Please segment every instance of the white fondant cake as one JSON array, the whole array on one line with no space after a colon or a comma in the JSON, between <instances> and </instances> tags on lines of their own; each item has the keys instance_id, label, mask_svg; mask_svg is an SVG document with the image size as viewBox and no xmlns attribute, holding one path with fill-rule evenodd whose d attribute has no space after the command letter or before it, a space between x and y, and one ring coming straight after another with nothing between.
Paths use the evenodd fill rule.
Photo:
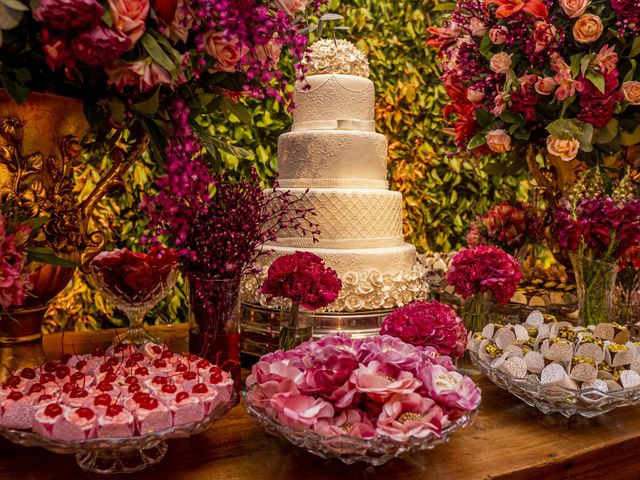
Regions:
<instances>
[{"instance_id":1,"label":"white fondant cake","mask_svg":"<svg viewBox=\"0 0 640 480\"><path fill-rule=\"evenodd\" d=\"M268 267L276 257L301 250L310 251L322 257L326 264L336 270L343 283L339 298L324 310L331 312L348 312L387 309L425 298L428 290L424 267L418 262L415 247L405 243L402 231L402 197L400 193L388 190L386 160L387 142L384 136L375 132L374 115L375 92L373 83L362 75L368 75L368 65L364 56L346 41L319 41L310 48L319 54L315 60L313 53L307 78L295 84L293 121L292 132L280 135L278 157L281 188L302 199L301 208L313 207L315 214L313 221L319 224L318 243L292 230L281 231L276 242L265 247L270 250L257 261L262 273L244 278L243 297L245 301L270 306L282 306L280 301L263 296L258 289L266 277Z\"/></svg>"}]
</instances>

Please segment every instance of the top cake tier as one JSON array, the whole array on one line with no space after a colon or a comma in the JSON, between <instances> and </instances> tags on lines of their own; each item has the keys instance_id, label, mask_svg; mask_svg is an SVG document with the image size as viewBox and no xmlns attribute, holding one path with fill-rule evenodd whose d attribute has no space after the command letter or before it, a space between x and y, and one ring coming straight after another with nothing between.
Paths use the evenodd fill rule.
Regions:
<instances>
[{"instance_id":1,"label":"top cake tier","mask_svg":"<svg viewBox=\"0 0 640 480\"><path fill-rule=\"evenodd\" d=\"M293 122L292 131L313 130L348 130L375 131L374 111L375 99L375 90L374 85L369 79L353 75L332 74L310 75L304 81L295 83L294 100L296 107L293 113Z\"/></svg>"}]
</instances>

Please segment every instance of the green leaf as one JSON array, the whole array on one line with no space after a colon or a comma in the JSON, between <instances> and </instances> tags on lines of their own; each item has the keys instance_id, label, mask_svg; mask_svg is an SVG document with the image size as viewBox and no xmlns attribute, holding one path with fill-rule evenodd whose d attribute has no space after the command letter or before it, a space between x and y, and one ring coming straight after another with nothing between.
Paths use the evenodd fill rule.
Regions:
<instances>
[{"instance_id":1,"label":"green leaf","mask_svg":"<svg viewBox=\"0 0 640 480\"><path fill-rule=\"evenodd\" d=\"M519 114L509 111L505 111L500 115L500 119L506 123L524 123L524 121L523 117Z\"/></svg>"},{"instance_id":2,"label":"green leaf","mask_svg":"<svg viewBox=\"0 0 640 480\"><path fill-rule=\"evenodd\" d=\"M307 35L317 30L318 29L318 25L316 24L312 24L314 25L310 25L305 28L300 30L299 33L303 35Z\"/></svg>"},{"instance_id":3,"label":"green leaf","mask_svg":"<svg viewBox=\"0 0 640 480\"><path fill-rule=\"evenodd\" d=\"M637 64L637 60L631 59L629 61L631 65L631 69L628 71L623 80L623 82L631 81L634 77Z\"/></svg>"},{"instance_id":4,"label":"green leaf","mask_svg":"<svg viewBox=\"0 0 640 480\"><path fill-rule=\"evenodd\" d=\"M495 119L495 117L482 108L480 108L475 110L475 116L476 120L479 124L481 127L485 127L492 123Z\"/></svg>"},{"instance_id":5,"label":"green leaf","mask_svg":"<svg viewBox=\"0 0 640 480\"><path fill-rule=\"evenodd\" d=\"M246 158L253 157L252 153L237 146L231 145L212 136L207 129L197 124L192 125L192 129L202 144L209 153L213 155L214 152L221 151L228 153L239 158Z\"/></svg>"},{"instance_id":6,"label":"green leaf","mask_svg":"<svg viewBox=\"0 0 640 480\"><path fill-rule=\"evenodd\" d=\"M0 2L0 30L10 30L14 28L19 25L21 21L24 14L22 11L15 10L7 6Z\"/></svg>"},{"instance_id":7,"label":"green leaf","mask_svg":"<svg viewBox=\"0 0 640 480\"><path fill-rule=\"evenodd\" d=\"M342 15L334 13L326 13L320 17L320 20L324 22L328 21L332 21L343 20L344 18Z\"/></svg>"},{"instance_id":8,"label":"green leaf","mask_svg":"<svg viewBox=\"0 0 640 480\"><path fill-rule=\"evenodd\" d=\"M571 74L573 78L576 78L580 72L581 60L583 56L583 54L575 54L570 57L571 63Z\"/></svg>"},{"instance_id":9,"label":"green leaf","mask_svg":"<svg viewBox=\"0 0 640 480\"><path fill-rule=\"evenodd\" d=\"M634 57L640 54L640 35L639 35L634 38L629 55L627 56L630 58Z\"/></svg>"},{"instance_id":10,"label":"green leaf","mask_svg":"<svg viewBox=\"0 0 640 480\"><path fill-rule=\"evenodd\" d=\"M110 9L106 9L103 15L102 19L108 27L113 27L113 19L112 14Z\"/></svg>"},{"instance_id":11,"label":"green leaf","mask_svg":"<svg viewBox=\"0 0 640 480\"><path fill-rule=\"evenodd\" d=\"M586 73L586 78L591 81L591 83L602 93L606 92L605 91L605 81L603 76L599 73L595 72L591 70Z\"/></svg>"},{"instance_id":12,"label":"green leaf","mask_svg":"<svg viewBox=\"0 0 640 480\"><path fill-rule=\"evenodd\" d=\"M21 222L24 225L28 226L31 230L32 233L38 230L43 226L46 224L49 219L49 217L43 216L39 217L36 217L25 220Z\"/></svg>"},{"instance_id":13,"label":"green leaf","mask_svg":"<svg viewBox=\"0 0 640 480\"><path fill-rule=\"evenodd\" d=\"M574 119L559 119L550 123L545 129L552 135L562 140L577 139L580 143L580 149L583 151L588 152L592 151L593 127L591 124Z\"/></svg>"},{"instance_id":14,"label":"green leaf","mask_svg":"<svg viewBox=\"0 0 640 480\"><path fill-rule=\"evenodd\" d=\"M466 148L470 150L476 148L486 143L485 135L483 134L477 134L470 140Z\"/></svg>"},{"instance_id":15,"label":"green leaf","mask_svg":"<svg viewBox=\"0 0 640 480\"><path fill-rule=\"evenodd\" d=\"M491 58L493 54L490 50L492 43L491 41L488 33L486 33L481 40L479 48L480 53L486 58L489 59Z\"/></svg>"},{"instance_id":16,"label":"green leaf","mask_svg":"<svg viewBox=\"0 0 640 480\"><path fill-rule=\"evenodd\" d=\"M158 111L159 107L159 94L160 88L156 87L150 97L140 102L133 105L134 110L149 115L154 115Z\"/></svg>"},{"instance_id":17,"label":"green leaf","mask_svg":"<svg viewBox=\"0 0 640 480\"><path fill-rule=\"evenodd\" d=\"M17 104L21 104L26 101L30 94L29 88L24 85L20 83L15 81L10 74L2 73L0 76L0 82L7 91L12 98Z\"/></svg>"},{"instance_id":18,"label":"green leaf","mask_svg":"<svg viewBox=\"0 0 640 480\"><path fill-rule=\"evenodd\" d=\"M640 143L640 124L631 132L621 131L621 145L626 146L636 145Z\"/></svg>"},{"instance_id":19,"label":"green leaf","mask_svg":"<svg viewBox=\"0 0 640 480\"><path fill-rule=\"evenodd\" d=\"M252 122L251 112L248 109L241 105L228 100L229 99L224 98L221 104L222 110L237 117L242 123L248 126L251 126Z\"/></svg>"},{"instance_id":20,"label":"green leaf","mask_svg":"<svg viewBox=\"0 0 640 480\"><path fill-rule=\"evenodd\" d=\"M29 10L29 7L26 5L17 0L0 0L1 3L14 10L18 11L22 11L24 12Z\"/></svg>"},{"instance_id":21,"label":"green leaf","mask_svg":"<svg viewBox=\"0 0 640 480\"><path fill-rule=\"evenodd\" d=\"M619 123L617 119L613 118L611 120L605 127L594 130L593 144L606 144L612 141L618 134L619 127Z\"/></svg>"},{"instance_id":22,"label":"green leaf","mask_svg":"<svg viewBox=\"0 0 640 480\"><path fill-rule=\"evenodd\" d=\"M171 59L158 43L154 37L148 33L146 33L141 40L143 47L156 63L172 74L176 74L176 66Z\"/></svg>"},{"instance_id":23,"label":"green leaf","mask_svg":"<svg viewBox=\"0 0 640 480\"><path fill-rule=\"evenodd\" d=\"M119 124L123 123L125 119L126 105L119 99L113 96L108 103L108 107L111 115L114 121Z\"/></svg>"},{"instance_id":24,"label":"green leaf","mask_svg":"<svg viewBox=\"0 0 640 480\"><path fill-rule=\"evenodd\" d=\"M581 64L581 71L584 75L585 74L590 65L591 61L595 58L596 54L595 53L591 53L586 55L582 57L580 64Z\"/></svg>"},{"instance_id":25,"label":"green leaf","mask_svg":"<svg viewBox=\"0 0 640 480\"><path fill-rule=\"evenodd\" d=\"M54 252L50 248L44 247L30 247L27 251L27 255L30 260L42 263L54 265L69 268L75 268L79 266L77 263L56 256Z\"/></svg>"},{"instance_id":26,"label":"green leaf","mask_svg":"<svg viewBox=\"0 0 640 480\"><path fill-rule=\"evenodd\" d=\"M457 6L458 5L454 2L449 2L445 3L442 3L435 6L431 11L435 12L442 11L454 11Z\"/></svg>"}]
</instances>

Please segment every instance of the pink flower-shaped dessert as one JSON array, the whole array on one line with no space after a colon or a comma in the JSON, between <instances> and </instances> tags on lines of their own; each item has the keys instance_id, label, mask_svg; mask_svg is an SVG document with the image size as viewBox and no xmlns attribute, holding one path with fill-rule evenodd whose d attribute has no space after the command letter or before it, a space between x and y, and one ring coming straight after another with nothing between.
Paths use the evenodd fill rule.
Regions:
<instances>
[{"instance_id":1,"label":"pink flower-shaped dessert","mask_svg":"<svg viewBox=\"0 0 640 480\"><path fill-rule=\"evenodd\" d=\"M133 413L135 418L138 432L143 435L167 429L171 427L173 423L171 413L167 407L151 396L147 396L147 398L143 399Z\"/></svg>"},{"instance_id":2,"label":"pink flower-shaped dessert","mask_svg":"<svg viewBox=\"0 0 640 480\"><path fill-rule=\"evenodd\" d=\"M381 328L381 334L391 335L415 346L433 346L442 354L458 358L464 354L467 337L467 332L461 320L453 310L448 306L435 301L430 302L418 301L395 310L386 317Z\"/></svg>"},{"instance_id":3,"label":"pink flower-shaped dessert","mask_svg":"<svg viewBox=\"0 0 640 480\"><path fill-rule=\"evenodd\" d=\"M373 361L377 361L382 363L395 365L399 368L406 370L414 370L417 365L421 363L422 356L419 350L415 347L397 338L387 335L381 335L365 339L360 348L358 357L360 362L366 365Z\"/></svg>"},{"instance_id":4,"label":"pink flower-shaped dessert","mask_svg":"<svg viewBox=\"0 0 640 480\"><path fill-rule=\"evenodd\" d=\"M417 393L396 394L384 405L377 424L377 433L401 442L408 441L411 437L424 438L432 434L440 436L443 411L432 399L426 398Z\"/></svg>"},{"instance_id":5,"label":"pink flower-shaped dessert","mask_svg":"<svg viewBox=\"0 0 640 480\"><path fill-rule=\"evenodd\" d=\"M354 351L348 350L343 350L343 346L327 346L315 349L309 353L305 362L309 367L304 373L303 381L300 385L300 389L302 393L316 393L322 396L329 396L339 387L343 385L350 377L353 371L358 368L359 363Z\"/></svg>"},{"instance_id":6,"label":"pink flower-shaped dessert","mask_svg":"<svg viewBox=\"0 0 640 480\"><path fill-rule=\"evenodd\" d=\"M269 381L259 384L254 383L252 386L247 385L248 391L247 398L249 402L260 407L261 408L270 409L270 399L275 395L279 393L299 393L298 387L292 379L287 379L280 381Z\"/></svg>"},{"instance_id":7,"label":"pink flower-shaped dessert","mask_svg":"<svg viewBox=\"0 0 640 480\"><path fill-rule=\"evenodd\" d=\"M315 398L311 396L288 392L289 393L280 393L273 396L270 401L270 405L275 411L278 419L281 423L300 428L314 425L319 419L333 417L334 413L334 409L331 404L321 399Z\"/></svg>"},{"instance_id":8,"label":"pink flower-shaped dessert","mask_svg":"<svg viewBox=\"0 0 640 480\"><path fill-rule=\"evenodd\" d=\"M354 409L350 409L342 412L336 416L331 418L324 418L319 420L313 427L314 431L324 436L345 435L360 438L370 439L376 436L375 428L362 410Z\"/></svg>"},{"instance_id":9,"label":"pink flower-shaped dessert","mask_svg":"<svg viewBox=\"0 0 640 480\"><path fill-rule=\"evenodd\" d=\"M480 390L470 378L462 375L454 371L449 371L444 367L437 365L433 365L429 368L425 368L418 374L423 383L423 391L440 404L446 411L453 410L473 410L477 408L480 402Z\"/></svg>"},{"instance_id":10,"label":"pink flower-shaped dessert","mask_svg":"<svg viewBox=\"0 0 640 480\"><path fill-rule=\"evenodd\" d=\"M186 392L183 391L178 393L173 401L168 405L173 417L173 425L183 425L193 423L202 420L205 416L205 409L203 404L200 400L193 396L191 396Z\"/></svg>"},{"instance_id":11,"label":"pink flower-shaped dessert","mask_svg":"<svg viewBox=\"0 0 640 480\"><path fill-rule=\"evenodd\" d=\"M386 401L394 394L408 394L414 392L417 388L421 386L421 382L411 373L400 369L394 365L382 363L374 360L367 365L362 365L352 373L351 381L358 391L365 393L375 401L382 403Z\"/></svg>"},{"instance_id":12,"label":"pink flower-shaped dessert","mask_svg":"<svg viewBox=\"0 0 640 480\"><path fill-rule=\"evenodd\" d=\"M32 428L33 432L45 437L49 437L53 436L53 430L55 425L64 421L64 417L69 408L58 403L49 403L51 404L43 405L36 409L33 418L33 424Z\"/></svg>"},{"instance_id":13,"label":"pink flower-shaped dessert","mask_svg":"<svg viewBox=\"0 0 640 480\"><path fill-rule=\"evenodd\" d=\"M303 375L302 371L298 368L290 366L288 361L284 360L270 362L260 361L253 365L252 372L246 379L247 387L251 387L255 383L263 384L269 382L281 382L287 379L292 380L295 384L299 384L302 380Z\"/></svg>"},{"instance_id":14,"label":"pink flower-shaped dessert","mask_svg":"<svg viewBox=\"0 0 640 480\"><path fill-rule=\"evenodd\" d=\"M32 400L27 396L17 390L9 392L0 404L0 425L7 428L24 429L32 428L33 418L33 411Z\"/></svg>"},{"instance_id":15,"label":"pink flower-shaped dessert","mask_svg":"<svg viewBox=\"0 0 640 480\"><path fill-rule=\"evenodd\" d=\"M418 347L418 349L422 354L424 361L428 363L433 364L439 365L445 368L450 371L456 371L456 368L452 361L451 357L446 355L442 355L433 347L428 346L426 347ZM422 367L419 365L415 372L418 372Z\"/></svg>"},{"instance_id":16,"label":"pink flower-shaped dessert","mask_svg":"<svg viewBox=\"0 0 640 480\"><path fill-rule=\"evenodd\" d=\"M95 436L97 417L95 413L92 409L84 407L78 408L70 408L66 410L62 416L62 419L55 422L51 432L51 437L66 441L79 440L86 440Z\"/></svg>"},{"instance_id":17,"label":"pink flower-shaped dessert","mask_svg":"<svg viewBox=\"0 0 640 480\"><path fill-rule=\"evenodd\" d=\"M97 421L96 437L101 438L126 438L134 435L135 431L134 418L132 414L121 405L113 404L105 408L100 414Z\"/></svg>"}]
</instances>

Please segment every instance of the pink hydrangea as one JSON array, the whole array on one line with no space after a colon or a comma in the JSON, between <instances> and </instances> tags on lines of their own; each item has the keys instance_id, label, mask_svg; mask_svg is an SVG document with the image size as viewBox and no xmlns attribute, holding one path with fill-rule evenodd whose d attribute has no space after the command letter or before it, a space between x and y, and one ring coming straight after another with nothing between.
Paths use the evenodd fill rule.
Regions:
<instances>
[{"instance_id":1,"label":"pink hydrangea","mask_svg":"<svg viewBox=\"0 0 640 480\"><path fill-rule=\"evenodd\" d=\"M418 375L423 384L422 388L425 393L436 401L447 411L460 411L473 410L477 408L480 402L480 390L471 379L455 371L450 371L443 367L438 365L433 365L420 371Z\"/></svg>"},{"instance_id":2,"label":"pink hydrangea","mask_svg":"<svg viewBox=\"0 0 640 480\"><path fill-rule=\"evenodd\" d=\"M497 247L480 245L475 247L461 250L454 258L446 278L448 283L455 287L455 292L465 299L478 294L488 292L492 293L499 304L503 305L507 303L514 294L521 278L521 269L517 260Z\"/></svg>"},{"instance_id":3,"label":"pink hydrangea","mask_svg":"<svg viewBox=\"0 0 640 480\"><path fill-rule=\"evenodd\" d=\"M397 441L406 441L412 438L424 438L430 435L440 436L443 419L443 411L432 399L424 397L416 393L396 394L385 404L379 417L376 430L379 434L387 436Z\"/></svg>"},{"instance_id":4,"label":"pink hydrangea","mask_svg":"<svg viewBox=\"0 0 640 480\"><path fill-rule=\"evenodd\" d=\"M417 346L431 346L437 349L439 353L457 358L463 356L466 346L467 332L462 322L455 312L448 306L435 301L431 302L418 301L395 310L385 318L380 333L393 336L399 338L405 342Z\"/></svg>"}]
</instances>

